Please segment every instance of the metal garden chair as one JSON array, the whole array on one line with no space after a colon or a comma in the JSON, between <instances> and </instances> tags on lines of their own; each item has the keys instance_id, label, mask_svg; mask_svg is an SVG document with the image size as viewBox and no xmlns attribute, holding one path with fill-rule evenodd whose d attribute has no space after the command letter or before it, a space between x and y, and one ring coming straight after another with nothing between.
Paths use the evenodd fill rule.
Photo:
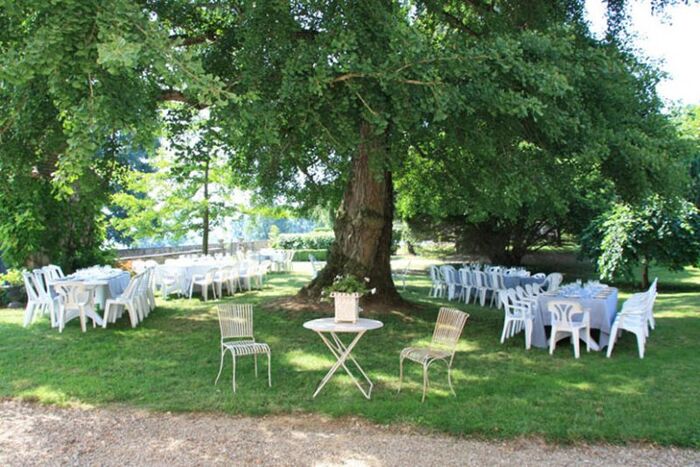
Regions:
<instances>
[{"instance_id":1,"label":"metal garden chair","mask_svg":"<svg viewBox=\"0 0 700 467\"><path fill-rule=\"evenodd\" d=\"M400 392L403 379L403 363L405 359L421 364L423 368L423 387L422 402L424 402L427 389L429 385L428 372L430 365L436 361L442 361L447 365L448 381L451 392L456 395L451 382L451 369L458 342L464 326L470 314L455 309L443 307L439 312L431 342L427 347L410 347L403 349L400 355L400 378L398 391Z\"/></svg>"},{"instance_id":2,"label":"metal garden chair","mask_svg":"<svg viewBox=\"0 0 700 467\"><path fill-rule=\"evenodd\" d=\"M271 388L271 352L268 344L255 342L253 332L253 306L249 304L222 304L217 306L221 335L220 349L221 353L220 368L215 383L217 384L223 368L224 356L227 351L231 353L233 365L232 376L232 386L235 394L236 388L236 357L254 355L255 375L258 376L257 359L257 354L266 354L268 362L268 384Z\"/></svg>"}]
</instances>

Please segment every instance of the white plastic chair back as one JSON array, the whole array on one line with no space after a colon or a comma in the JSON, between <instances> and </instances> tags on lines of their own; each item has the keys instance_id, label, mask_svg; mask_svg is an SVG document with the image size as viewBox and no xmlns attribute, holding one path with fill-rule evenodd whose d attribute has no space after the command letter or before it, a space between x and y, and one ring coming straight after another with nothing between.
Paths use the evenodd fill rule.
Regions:
<instances>
[{"instance_id":1,"label":"white plastic chair back","mask_svg":"<svg viewBox=\"0 0 700 467\"><path fill-rule=\"evenodd\" d=\"M51 298L48 282L43 269L34 269L32 273L35 279L35 284L37 287L40 297L45 298Z\"/></svg>"},{"instance_id":2,"label":"white plastic chair back","mask_svg":"<svg viewBox=\"0 0 700 467\"><path fill-rule=\"evenodd\" d=\"M431 280L434 284L437 283L441 282L440 274L438 266L432 265L429 270Z\"/></svg>"},{"instance_id":3,"label":"white plastic chair back","mask_svg":"<svg viewBox=\"0 0 700 467\"><path fill-rule=\"evenodd\" d=\"M545 281L547 285L547 292L557 291L560 285L563 280L563 275L555 272L548 275Z\"/></svg>"},{"instance_id":4,"label":"white plastic chair back","mask_svg":"<svg viewBox=\"0 0 700 467\"><path fill-rule=\"evenodd\" d=\"M580 303L572 301L559 300L557 301L550 301L548 304L548 310L551 314L551 321L553 326L556 325L559 330L565 330L573 328L574 323L581 323L584 313ZM582 317L576 320L577 315Z\"/></svg>"},{"instance_id":5,"label":"white plastic chair back","mask_svg":"<svg viewBox=\"0 0 700 467\"><path fill-rule=\"evenodd\" d=\"M472 286L472 283L471 274L468 268L463 268L459 270L459 271L460 278L462 285L468 287Z\"/></svg>"},{"instance_id":6,"label":"white plastic chair back","mask_svg":"<svg viewBox=\"0 0 700 467\"><path fill-rule=\"evenodd\" d=\"M469 314L456 309L443 307L440 308L431 342L430 347L450 352L452 354L454 354L458 342L464 326L469 316Z\"/></svg>"},{"instance_id":7,"label":"white plastic chair back","mask_svg":"<svg viewBox=\"0 0 700 467\"><path fill-rule=\"evenodd\" d=\"M22 272L22 274L27 295L30 302L34 302L39 301L41 297L38 284L37 284L35 276L33 274L26 272Z\"/></svg>"},{"instance_id":8,"label":"white plastic chair back","mask_svg":"<svg viewBox=\"0 0 700 467\"><path fill-rule=\"evenodd\" d=\"M474 283L477 288L480 288L487 287L486 276L486 274L482 271L475 271L474 274L473 279L474 277Z\"/></svg>"}]
</instances>

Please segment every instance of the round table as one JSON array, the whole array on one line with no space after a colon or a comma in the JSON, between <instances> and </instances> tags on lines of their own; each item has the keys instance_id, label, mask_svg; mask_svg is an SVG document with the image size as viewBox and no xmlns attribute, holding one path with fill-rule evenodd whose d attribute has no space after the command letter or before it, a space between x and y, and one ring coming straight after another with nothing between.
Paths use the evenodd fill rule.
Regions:
<instances>
[{"instance_id":1,"label":"round table","mask_svg":"<svg viewBox=\"0 0 700 467\"><path fill-rule=\"evenodd\" d=\"M335 357L336 362L321 381L314 394L313 399L317 395L338 369L342 366L351 379L366 398L370 400L373 384L367 375L352 355L352 350L366 331L375 330L383 327L383 322L376 320L361 318L354 323L342 322L335 322L334 318L323 318L304 322L303 327L316 332ZM348 360L353 363L368 384L368 388L366 391L352 373L346 364ZM338 336L339 333L356 334L349 345L345 345ZM330 340L326 335L330 335Z\"/></svg>"}]
</instances>

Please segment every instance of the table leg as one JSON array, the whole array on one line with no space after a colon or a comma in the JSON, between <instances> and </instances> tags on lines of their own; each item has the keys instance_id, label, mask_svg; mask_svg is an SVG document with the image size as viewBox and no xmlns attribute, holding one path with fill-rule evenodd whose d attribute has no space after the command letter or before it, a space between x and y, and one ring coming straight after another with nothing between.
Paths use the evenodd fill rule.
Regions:
<instances>
[{"instance_id":1,"label":"table leg","mask_svg":"<svg viewBox=\"0 0 700 467\"><path fill-rule=\"evenodd\" d=\"M321 381L313 396L313 399L326 384L341 365L365 397L370 400L373 385L366 374L351 354L353 348L364 334L365 331L358 333L348 346L345 346L335 333L331 332L332 342L321 332L317 332L326 345L333 354L337 361L330 369ZM353 362L356 367L361 373L369 385L369 389L365 391L345 363L348 358Z\"/></svg>"}]
</instances>

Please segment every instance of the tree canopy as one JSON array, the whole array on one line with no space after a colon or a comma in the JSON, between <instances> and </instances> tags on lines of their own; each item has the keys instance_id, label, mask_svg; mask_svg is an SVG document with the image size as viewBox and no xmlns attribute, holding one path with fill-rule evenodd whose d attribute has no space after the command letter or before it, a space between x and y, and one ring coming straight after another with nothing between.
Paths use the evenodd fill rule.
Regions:
<instances>
[{"instance_id":1,"label":"tree canopy","mask_svg":"<svg viewBox=\"0 0 700 467\"><path fill-rule=\"evenodd\" d=\"M654 92L656 73L614 40L596 40L586 28L583 0L502 1L362 0L358 1L148 0L31 0L0 3L0 167L11 181L1 202L18 204L27 192L86 209L85 221L94 228L101 225L103 201L127 163L124 154L126 147L153 153L174 105L192 114L207 108L204 132L212 137L231 171L231 184L251 189L271 202L303 206L336 205L335 240L326 268L305 291L314 296L338 274L369 277L380 301L397 299L389 264L395 193L401 216L458 217L466 224L490 221L506 230L566 224L613 193L624 199L642 199L650 192L675 189L675 138ZM28 194L21 214L39 231L51 223ZM8 208L0 213L0 225L10 236L18 211ZM14 245L7 239L1 247L19 259L37 248ZM83 248L93 251L102 236L96 234ZM181 152L184 165L198 151ZM40 177L31 176L33 166L39 167Z\"/></svg>"}]
</instances>

